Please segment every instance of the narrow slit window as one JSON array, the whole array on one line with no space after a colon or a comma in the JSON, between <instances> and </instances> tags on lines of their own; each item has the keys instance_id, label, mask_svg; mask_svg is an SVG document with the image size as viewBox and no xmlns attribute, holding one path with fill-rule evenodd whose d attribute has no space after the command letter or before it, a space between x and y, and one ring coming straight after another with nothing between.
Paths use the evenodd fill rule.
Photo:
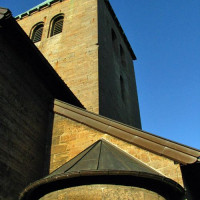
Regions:
<instances>
[{"instance_id":1,"label":"narrow slit window","mask_svg":"<svg viewBox=\"0 0 200 200\"><path fill-rule=\"evenodd\" d=\"M125 87L123 78L120 74L120 80L121 94L122 100L125 101Z\"/></svg>"},{"instance_id":2,"label":"narrow slit window","mask_svg":"<svg viewBox=\"0 0 200 200\"><path fill-rule=\"evenodd\" d=\"M53 36L62 32L63 26L64 16L62 15L60 15L56 17L52 20L51 32L50 36Z\"/></svg>"},{"instance_id":3,"label":"narrow slit window","mask_svg":"<svg viewBox=\"0 0 200 200\"><path fill-rule=\"evenodd\" d=\"M43 31L44 23L43 25L42 23L37 25L33 28L32 32L31 39L33 42L34 43L41 41Z\"/></svg>"},{"instance_id":4,"label":"narrow slit window","mask_svg":"<svg viewBox=\"0 0 200 200\"><path fill-rule=\"evenodd\" d=\"M124 51L121 45L120 46L120 51L121 63L123 67L126 67L126 60Z\"/></svg>"},{"instance_id":5,"label":"narrow slit window","mask_svg":"<svg viewBox=\"0 0 200 200\"><path fill-rule=\"evenodd\" d=\"M113 50L116 55L117 55L117 47L118 49L117 45L118 47L117 42L117 37L113 29L111 29L112 41Z\"/></svg>"}]
</instances>

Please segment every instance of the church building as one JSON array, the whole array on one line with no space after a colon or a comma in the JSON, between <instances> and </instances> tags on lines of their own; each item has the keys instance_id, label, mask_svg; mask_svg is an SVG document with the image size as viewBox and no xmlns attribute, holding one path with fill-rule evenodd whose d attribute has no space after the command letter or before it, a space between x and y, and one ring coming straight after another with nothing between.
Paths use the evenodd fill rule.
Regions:
<instances>
[{"instance_id":1,"label":"church building","mask_svg":"<svg viewBox=\"0 0 200 200\"><path fill-rule=\"evenodd\" d=\"M108 0L47 0L14 18L9 10L5 8L0 8L0 134L0 199L13 200L94 200L198 200L200 199L198 182L200 178L200 150L177 143L142 130L133 61L137 58Z\"/></svg>"}]
</instances>

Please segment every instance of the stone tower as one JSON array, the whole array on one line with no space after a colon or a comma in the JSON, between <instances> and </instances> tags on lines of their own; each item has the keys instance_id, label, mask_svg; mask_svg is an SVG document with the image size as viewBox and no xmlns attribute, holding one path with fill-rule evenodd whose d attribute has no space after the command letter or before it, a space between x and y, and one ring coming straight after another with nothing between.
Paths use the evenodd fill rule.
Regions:
<instances>
[{"instance_id":1,"label":"stone tower","mask_svg":"<svg viewBox=\"0 0 200 200\"><path fill-rule=\"evenodd\" d=\"M109 1L105 0L48 0L20 15L16 19L20 25L46 58L60 76L84 106L88 110L93 112L127 124L141 129L141 125L136 85L134 71L133 62L136 58L134 53L113 11ZM57 28L54 27L57 22Z\"/></svg>"},{"instance_id":2,"label":"stone tower","mask_svg":"<svg viewBox=\"0 0 200 200\"><path fill-rule=\"evenodd\" d=\"M15 200L20 196L20 200L50 200L70 198L83 200L87 199L117 199L166 200L171 199L184 200L200 199L198 182L200 178L199 167L200 150L195 149L160 137L136 128L118 122L83 109L83 106L29 38L12 16L10 10L0 7L0 95L0 133L1 137L0 144L0 199ZM82 91L88 92L85 102L91 103L90 95L94 95L97 83L97 99L92 106L98 101L98 109L96 113L100 112L119 120L126 121L129 117L138 126L136 118L132 118L129 112L125 113L124 109L131 105L138 107L137 101L129 105L131 96L128 92L129 88L131 70L127 67L135 56L122 32L108 1L99 0L98 3L92 0L88 1L67 1L49 0L21 15L21 22L29 18L25 27L27 32L36 45L52 52L48 59L56 59L55 70L61 69L60 74L64 80L66 71L66 75L73 74L71 70L75 70L73 79L69 76L65 81L74 81L74 87L78 85ZM98 36L95 44L91 43L92 39L88 39L88 43L84 43L91 30L84 36L77 36L83 40L74 39L74 53L68 59L75 63L80 56L81 60L79 68L75 65L68 69L69 63L66 56L70 54L65 48L64 42L68 39L61 35L67 32L65 22L68 18L77 16L68 14L62 10L71 6L70 13L78 13L76 22L83 20L83 24L79 24L80 29L86 25L96 23ZM89 88L88 83L80 84L78 77L79 69L83 71L80 75L87 74L87 80L94 76L87 71L93 67L96 75ZM88 17L88 24L86 21L83 6L87 10L92 7L94 2L94 13L98 14L98 19ZM75 2L83 2L79 10ZM136 110L133 114L139 117L139 108L137 114ZM78 47L78 42L86 47ZM47 12L46 16L41 17L43 12ZM83 102L84 92L80 98ZM95 58L98 65L94 65ZM135 101L137 96L135 87ZM47 17L52 14L51 20ZM72 22L71 27L75 26ZM71 39L75 36L74 32Z\"/></svg>"}]
</instances>

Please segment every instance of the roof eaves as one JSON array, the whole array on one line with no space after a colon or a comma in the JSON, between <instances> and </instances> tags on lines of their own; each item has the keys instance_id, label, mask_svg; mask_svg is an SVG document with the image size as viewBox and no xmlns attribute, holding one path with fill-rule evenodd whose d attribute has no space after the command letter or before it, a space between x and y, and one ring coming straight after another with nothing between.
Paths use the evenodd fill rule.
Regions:
<instances>
[{"instance_id":1,"label":"roof eaves","mask_svg":"<svg viewBox=\"0 0 200 200\"><path fill-rule=\"evenodd\" d=\"M183 199L183 196L185 196L185 192L184 188L177 183L170 179L169 178L147 173L131 171L115 171L117 170L109 171L89 171L81 171L63 174L56 175L52 177L48 178L44 178L34 182L27 186L24 190L20 195L19 200L33 200L38 199L47 194L51 192L57 191L63 189L84 185L99 184L106 184L130 186L141 187L145 188L145 189L153 191L161 195L168 196L171 200L173 196L176 199Z\"/></svg>"},{"instance_id":2,"label":"roof eaves","mask_svg":"<svg viewBox=\"0 0 200 200\"><path fill-rule=\"evenodd\" d=\"M42 3L30 9L29 10L22 13L16 16L15 19L22 19L24 16L29 15L34 12L36 11L40 11L42 8L46 7L50 7L51 5L52 4L56 2L61 2L64 0L47 0Z\"/></svg>"},{"instance_id":3,"label":"roof eaves","mask_svg":"<svg viewBox=\"0 0 200 200\"><path fill-rule=\"evenodd\" d=\"M11 11L8 9L0 7L0 20L6 19L11 17L12 15Z\"/></svg>"},{"instance_id":4,"label":"roof eaves","mask_svg":"<svg viewBox=\"0 0 200 200\"><path fill-rule=\"evenodd\" d=\"M54 112L58 114L69 118L84 124L118 138L122 140L150 151L159 155L162 155L182 164L191 164L197 162L200 155L200 150L189 147L169 140L160 137L144 131L138 129L107 118L89 112L75 107L57 100L54 103Z\"/></svg>"}]
</instances>

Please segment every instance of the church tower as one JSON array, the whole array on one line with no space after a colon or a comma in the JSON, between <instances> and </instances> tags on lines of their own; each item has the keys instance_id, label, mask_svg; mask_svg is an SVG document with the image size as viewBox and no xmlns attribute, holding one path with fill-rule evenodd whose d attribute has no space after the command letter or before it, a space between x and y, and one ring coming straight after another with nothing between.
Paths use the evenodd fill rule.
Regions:
<instances>
[{"instance_id":1,"label":"church tower","mask_svg":"<svg viewBox=\"0 0 200 200\"><path fill-rule=\"evenodd\" d=\"M84 106L89 111L96 113L141 129L140 117L136 85L134 71L133 62L136 58L134 53L113 11L109 1L105 0L46 0L46 1L22 14L16 17L17 21L31 39L71 90Z\"/></svg>"},{"instance_id":2,"label":"church tower","mask_svg":"<svg viewBox=\"0 0 200 200\"><path fill-rule=\"evenodd\" d=\"M0 173L0 199L20 200L91 199L110 199L172 200L195 199L199 199L199 186L194 184L200 180L199 165L200 151L141 130L139 110L133 64L132 60L136 58L110 5L107 0L46 0L46 1L13 19L10 10L0 7L0 95L0 136Z\"/></svg>"}]
</instances>

